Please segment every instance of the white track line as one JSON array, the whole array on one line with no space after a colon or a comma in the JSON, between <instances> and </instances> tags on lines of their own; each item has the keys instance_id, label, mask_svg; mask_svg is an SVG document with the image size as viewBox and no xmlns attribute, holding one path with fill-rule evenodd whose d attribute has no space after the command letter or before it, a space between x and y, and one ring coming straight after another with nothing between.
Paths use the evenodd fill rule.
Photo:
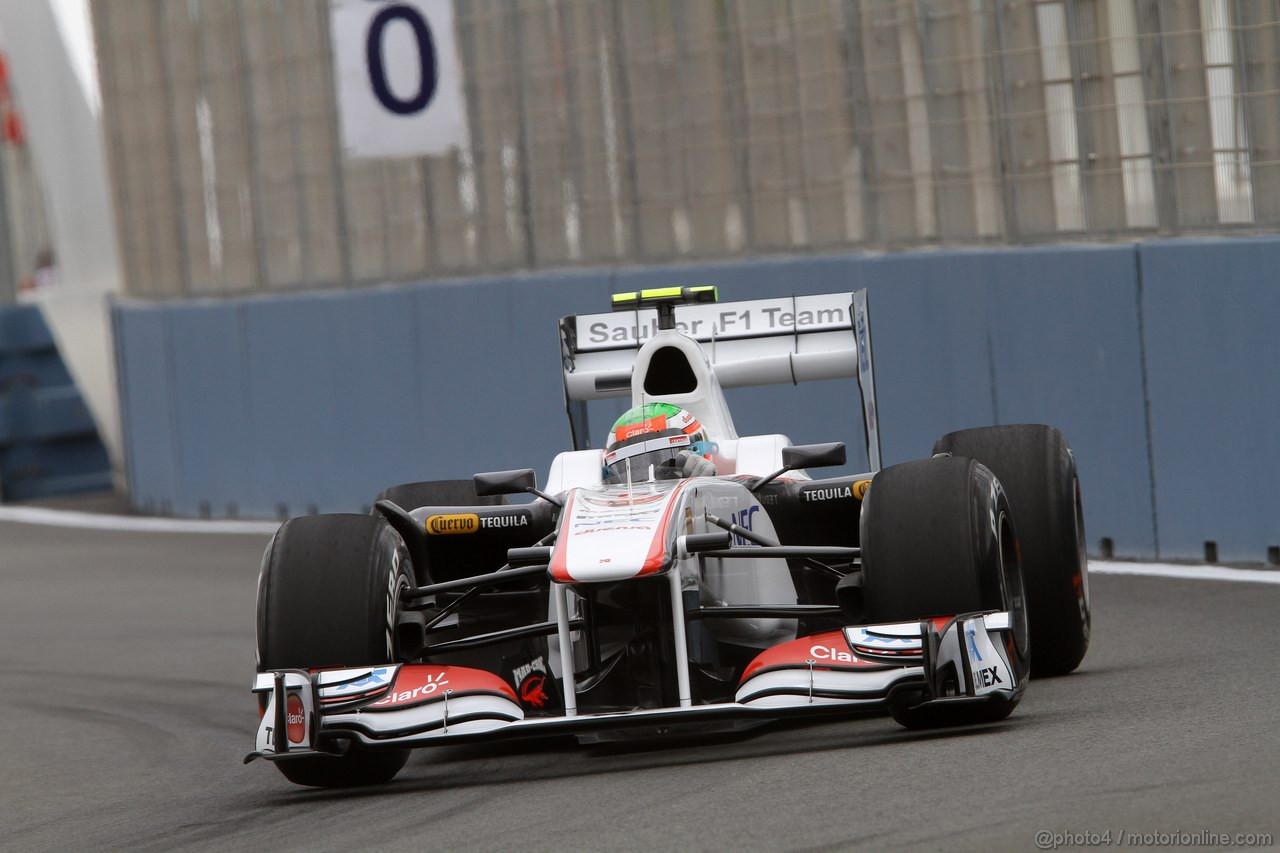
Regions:
<instances>
[{"instance_id":1,"label":"white track line","mask_svg":"<svg viewBox=\"0 0 1280 853\"><path fill-rule=\"evenodd\" d=\"M276 522L259 521L178 519L102 514L24 506L0 506L0 521L82 529L128 532L216 534L247 534L272 535L280 525ZM1097 574L1135 575L1187 579L1280 584L1280 571L1268 570L1240 569L1210 565L1190 565L1140 562L1089 560L1089 572Z\"/></svg>"},{"instance_id":2,"label":"white track line","mask_svg":"<svg viewBox=\"0 0 1280 853\"><path fill-rule=\"evenodd\" d=\"M1089 572L1099 574L1137 575L1185 579L1280 584L1280 571L1260 569L1241 569L1210 565L1184 565L1178 564L1089 560Z\"/></svg>"},{"instance_id":3,"label":"white track line","mask_svg":"<svg viewBox=\"0 0 1280 853\"><path fill-rule=\"evenodd\" d=\"M101 514L23 506L0 506L0 522L10 522L84 529L131 532L218 534L273 534L279 526L278 522L226 520L207 520L179 519Z\"/></svg>"}]
</instances>

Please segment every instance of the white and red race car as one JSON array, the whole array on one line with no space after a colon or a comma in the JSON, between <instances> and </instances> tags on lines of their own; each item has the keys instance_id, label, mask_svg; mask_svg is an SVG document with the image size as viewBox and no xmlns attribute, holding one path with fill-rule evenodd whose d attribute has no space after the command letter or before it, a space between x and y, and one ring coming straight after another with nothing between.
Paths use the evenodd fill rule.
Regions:
<instances>
[{"instance_id":1,"label":"white and red race car","mask_svg":"<svg viewBox=\"0 0 1280 853\"><path fill-rule=\"evenodd\" d=\"M738 729L785 717L887 711L909 728L1004 719L1020 701L1030 672L1049 675L1073 671L1088 649L1089 604L1080 495L1074 460L1060 432L1043 425L985 427L944 435L927 458L881 469L866 292L716 304L714 288L665 288L614 297L614 313L568 317L561 322L566 397L576 449L556 456L544 489L537 489L532 469L479 474L473 480L409 484L384 491L372 514L297 517L283 524L267 548L258 582L256 692L262 713L253 752L299 785L334 786L379 783L396 775L413 747L570 733L586 741ZM602 481L602 450L586 448L585 402L612 396L671 403L696 415L713 440L716 476L620 483ZM737 436L722 387L856 376L871 471L815 480L804 470L845 463L844 444L794 446L782 435ZM533 494L531 503L508 503L506 495Z\"/></svg>"}]
</instances>

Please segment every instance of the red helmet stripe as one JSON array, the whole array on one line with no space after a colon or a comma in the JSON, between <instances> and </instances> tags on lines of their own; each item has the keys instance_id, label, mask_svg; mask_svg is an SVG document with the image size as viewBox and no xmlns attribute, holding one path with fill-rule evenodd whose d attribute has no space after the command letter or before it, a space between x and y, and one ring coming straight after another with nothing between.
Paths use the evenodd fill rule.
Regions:
<instances>
[{"instance_id":1,"label":"red helmet stripe","mask_svg":"<svg viewBox=\"0 0 1280 853\"><path fill-rule=\"evenodd\" d=\"M614 441L621 441L639 435L663 430L667 428L667 416L659 415L646 421L616 426L614 436Z\"/></svg>"}]
</instances>

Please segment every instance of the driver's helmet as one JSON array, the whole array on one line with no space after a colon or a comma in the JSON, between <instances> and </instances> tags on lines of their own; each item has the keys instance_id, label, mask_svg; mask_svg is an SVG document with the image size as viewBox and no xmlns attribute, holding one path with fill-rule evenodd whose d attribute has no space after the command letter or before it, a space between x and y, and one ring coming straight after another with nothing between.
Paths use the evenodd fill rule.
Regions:
<instances>
[{"instance_id":1,"label":"driver's helmet","mask_svg":"<svg viewBox=\"0 0 1280 853\"><path fill-rule=\"evenodd\" d=\"M676 479L683 476L682 460L687 453L709 458L714 449L703 427L693 414L678 406L666 403L648 403L628 410L616 421L609 434L603 458L605 483L643 482L650 480Z\"/></svg>"}]
</instances>

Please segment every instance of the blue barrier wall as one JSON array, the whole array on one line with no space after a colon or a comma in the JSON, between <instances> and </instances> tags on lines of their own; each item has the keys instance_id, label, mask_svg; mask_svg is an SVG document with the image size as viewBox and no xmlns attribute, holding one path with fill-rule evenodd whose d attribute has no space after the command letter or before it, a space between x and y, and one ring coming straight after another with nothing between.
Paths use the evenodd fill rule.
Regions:
<instances>
[{"instance_id":1,"label":"blue barrier wall","mask_svg":"<svg viewBox=\"0 0 1280 853\"><path fill-rule=\"evenodd\" d=\"M726 301L869 288L886 465L919 457L946 431L991 423L1048 422L1064 430L1079 458L1091 551L1106 537L1123 556L1202 557L1204 540L1217 540L1223 559L1260 560L1280 541L1280 499L1272 485L1280 457L1274 425L1280 415L1280 394L1268 374L1280 361L1269 327L1280 317L1280 296L1266 280L1280 259L1280 240L1250 239L785 258L663 267L534 274L220 302L116 306L115 317L133 502L141 508L184 515L262 516L362 509L385 485L422 479L467 477L477 470L546 465L569 442L561 392L557 318L605 309L609 292L677 282L720 285ZM852 380L728 391L740 433L785 432L797 443L841 439L850 443L850 470L865 470L866 458ZM592 404L592 433L604 433L620 401Z\"/></svg>"},{"instance_id":2,"label":"blue barrier wall","mask_svg":"<svg viewBox=\"0 0 1280 853\"><path fill-rule=\"evenodd\" d=\"M1202 556L1204 541L1216 541L1221 560L1258 560L1268 547L1280 546L1280 339L1280 239L1175 241L1139 246L1143 286L1143 312L1151 411L1151 450L1156 469L1155 495L1162 552L1168 554Z\"/></svg>"},{"instance_id":3,"label":"blue barrier wall","mask_svg":"<svg viewBox=\"0 0 1280 853\"><path fill-rule=\"evenodd\" d=\"M1136 267L1132 247L1054 247L1001 252L975 251L886 256L866 263L864 281L870 289L876 352L877 386L885 428L885 461L898 462L928 453L936 436L951 430L995 423L1050 423L1063 431L1078 456L1092 548L1104 537L1112 539L1118 554L1154 555L1155 543L1151 512L1151 483L1147 461L1138 326Z\"/></svg>"},{"instance_id":4,"label":"blue barrier wall","mask_svg":"<svg viewBox=\"0 0 1280 853\"><path fill-rule=\"evenodd\" d=\"M7 501L27 500L61 494L110 489L112 482L110 463L93 419L60 356L52 336L37 305L0 307L0 499Z\"/></svg>"}]
</instances>

